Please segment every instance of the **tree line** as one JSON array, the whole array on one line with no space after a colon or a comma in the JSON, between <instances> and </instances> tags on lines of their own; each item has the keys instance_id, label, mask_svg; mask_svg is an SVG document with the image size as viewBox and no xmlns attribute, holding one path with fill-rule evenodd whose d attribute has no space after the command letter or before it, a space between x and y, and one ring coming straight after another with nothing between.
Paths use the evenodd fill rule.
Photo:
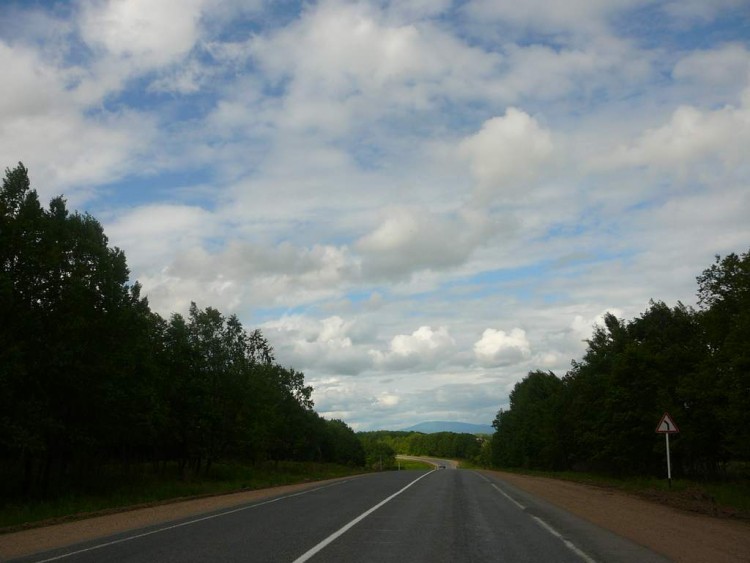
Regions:
<instances>
[{"instance_id":1,"label":"tree line","mask_svg":"<svg viewBox=\"0 0 750 563\"><path fill-rule=\"evenodd\" d=\"M157 467L176 462L184 475L207 471L216 460L231 458L253 462L272 460L314 460L363 466L365 452L353 431L343 421L322 419L313 409L312 388L304 383L304 374L276 363L273 349L260 330L247 331L235 315L227 316L210 307L201 309L193 302L187 315L173 314L167 320L151 310L138 282L130 283L125 253L110 246L100 223L91 215L69 212L62 197L55 198L44 209L23 165L7 170L0 193L0 461L5 493L45 494L58 479L71 474L85 474L110 464L126 465L148 462Z\"/></svg>"},{"instance_id":2,"label":"tree line","mask_svg":"<svg viewBox=\"0 0 750 563\"><path fill-rule=\"evenodd\" d=\"M427 434L414 431L393 431L382 430L378 431L362 432L356 433L365 450L368 465L391 467L395 462L396 454L423 456L479 461L481 455L484 438L473 434L449 432L439 432Z\"/></svg>"},{"instance_id":3,"label":"tree line","mask_svg":"<svg viewBox=\"0 0 750 563\"><path fill-rule=\"evenodd\" d=\"M493 425L496 430L491 442L491 461L498 466L561 470L566 469L596 470L618 474L663 474L665 465L665 442L654 430L665 410L674 420L681 431L671 439L672 467L679 474L701 477L733 473L750 463L750 252L717 257L714 263L697 277L698 309L690 308L680 303L671 308L661 301L653 301L642 315L627 322L607 313L603 325L596 328L584 354L562 378L551 372L531 371L510 393L509 409L499 411Z\"/></svg>"}]
</instances>

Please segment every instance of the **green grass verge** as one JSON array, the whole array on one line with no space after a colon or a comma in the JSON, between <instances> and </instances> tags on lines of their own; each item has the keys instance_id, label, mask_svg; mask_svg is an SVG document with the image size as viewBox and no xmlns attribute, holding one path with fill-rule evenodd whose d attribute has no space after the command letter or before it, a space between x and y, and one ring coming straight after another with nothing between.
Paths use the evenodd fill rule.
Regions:
<instances>
[{"instance_id":1,"label":"green grass verge","mask_svg":"<svg viewBox=\"0 0 750 563\"><path fill-rule=\"evenodd\" d=\"M158 473L153 472L150 467L131 469L126 474L118 470L104 471L84 485L68 485L54 498L32 501L9 501L0 498L0 533L44 522L82 518L97 513L115 511L129 507L155 504L194 497L215 495L346 476L360 473L364 470L331 464L288 462L281 462L277 464L254 465L230 464L216 464L207 475L185 480L179 478L176 467L168 467L166 471Z\"/></svg>"},{"instance_id":2,"label":"green grass verge","mask_svg":"<svg viewBox=\"0 0 750 563\"><path fill-rule=\"evenodd\" d=\"M397 466L400 466L400 469L405 470L430 470L435 469L433 465L428 463L414 460L402 459L397 459Z\"/></svg>"}]
</instances>

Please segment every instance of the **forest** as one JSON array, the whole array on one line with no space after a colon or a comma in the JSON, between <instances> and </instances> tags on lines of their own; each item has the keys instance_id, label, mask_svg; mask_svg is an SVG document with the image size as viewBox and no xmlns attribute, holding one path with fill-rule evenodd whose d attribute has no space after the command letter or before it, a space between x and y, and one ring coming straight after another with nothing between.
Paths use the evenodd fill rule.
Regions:
<instances>
[{"instance_id":1,"label":"forest","mask_svg":"<svg viewBox=\"0 0 750 563\"><path fill-rule=\"evenodd\" d=\"M54 492L60 482L74 476L94 475L108 467L151 466L155 472L166 466L177 467L183 476L204 474L219 460L231 459L251 463L285 460L307 460L364 466L364 451L354 432L343 421L322 419L313 409L312 388L304 383L304 374L276 363L273 348L259 330L246 330L235 316L225 316L214 308L201 309L193 302L187 316L175 314L166 319L152 311L137 282L131 284L125 254L110 245L101 225L93 216L68 211L64 198L54 198L45 209L30 184L28 170L22 164L7 170L0 193L0 461L1 497L41 498Z\"/></svg>"},{"instance_id":2,"label":"forest","mask_svg":"<svg viewBox=\"0 0 750 563\"><path fill-rule=\"evenodd\" d=\"M562 378L551 372L531 371L510 393L509 409L499 411L492 425L497 429L491 440L491 460L495 466L553 470L586 470L622 475L664 475L666 452L664 436L654 433L662 414L667 411L680 429L670 441L673 474L696 478L747 476L750 465L750 252L719 257L697 277L697 310L679 303L671 308L661 301L651 301L647 310L628 322L607 313L603 326L597 326L581 360L572 362L572 367Z\"/></svg>"}]
</instances>

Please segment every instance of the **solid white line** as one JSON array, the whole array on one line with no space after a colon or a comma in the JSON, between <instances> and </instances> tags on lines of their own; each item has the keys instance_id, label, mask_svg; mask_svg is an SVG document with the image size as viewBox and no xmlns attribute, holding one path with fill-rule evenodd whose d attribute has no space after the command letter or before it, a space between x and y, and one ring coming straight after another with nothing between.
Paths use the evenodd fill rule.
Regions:
<instances>
[{"instance_id":1,"label":"solid white line","mask_svg":"<svg viewBox=\"0 0 750 563\"><path fill-rule=\"evenodd\" d=\"M493 482L492 487L494 488L505 497L518 507L519 509L524 510L527 508L522 504L517 501L510 496L499 487L495 484Z\"/></svg>"},{"instance_id":2,"label":"solid white line","mask_svg":"<svg viewBox=\"0 0 750 563\"><path fill-rule=\"evenodd\" d=\"M429 472L422 475L395 493L385 499L362 514L329 536L295 560L293 563L302 563L308 560L319 552L358 523L394 498L402 493L421 479L433 473Z\"/></svg>"},{"instance_id":3,"label":"solid white line","mask_svg":"<svg viewBox=\"0 0 750 563\"><path fill-rule=\"evenodd\" d=\"M38 561L37 563L46 563L63 559L68 557L141 538L174 529L190 525L196 523L224 516L242 511L259 507L302 495L321 490L345 483L350 481L347 480L291 494L254 504L203 517L173 525L168 526L147 532L96 545L91 547L67 553L50 558Z\"/></svg>"},{"instance_id":4,"label":"solid white line","mask_svg":"<svg viewBox=\"0 0 750 563\"><path fill-rule=\"evenodd\" d=\"M540 525L544 528L551 534L561 540L565 546L577 555L587 563L596 563L596 561L590 557L571 542L565 538L556 530L540 518L532 515L532 518Z\"/></svg>"}]
</instances>

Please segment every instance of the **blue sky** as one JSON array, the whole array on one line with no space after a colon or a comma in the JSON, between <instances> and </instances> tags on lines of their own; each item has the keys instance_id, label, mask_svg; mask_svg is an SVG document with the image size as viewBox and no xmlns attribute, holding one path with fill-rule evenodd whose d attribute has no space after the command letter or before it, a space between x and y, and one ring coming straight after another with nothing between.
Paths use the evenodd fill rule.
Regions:
<instances>
[{"instance_id":1,"label":"blue sky","mask_svg":"<svg viewBox=\"0 0 750 563\"><path fill-rule=\"evenodd\" d=\"M571 1L441 0L280 2L235 0L126 0L10 2L0 1L0 62L5 73L0 89L0 154L5 167L24 161L43 200L64 193L71 207L92 213L102 222L112 244L123 248L154 309L164 315L185 311L191 301L238 315L248 329L261 328L275 347L278 361L306 373L319 412L361 429L406 427L428 419L490 423L515 383L535 368L564 374L605 311L629 319L643 312L651 299L695 304L695 277L719 254L747 251L750 238L750 167L750 2L746 0L579 0Z\"/></svg>"}]
</instances>

